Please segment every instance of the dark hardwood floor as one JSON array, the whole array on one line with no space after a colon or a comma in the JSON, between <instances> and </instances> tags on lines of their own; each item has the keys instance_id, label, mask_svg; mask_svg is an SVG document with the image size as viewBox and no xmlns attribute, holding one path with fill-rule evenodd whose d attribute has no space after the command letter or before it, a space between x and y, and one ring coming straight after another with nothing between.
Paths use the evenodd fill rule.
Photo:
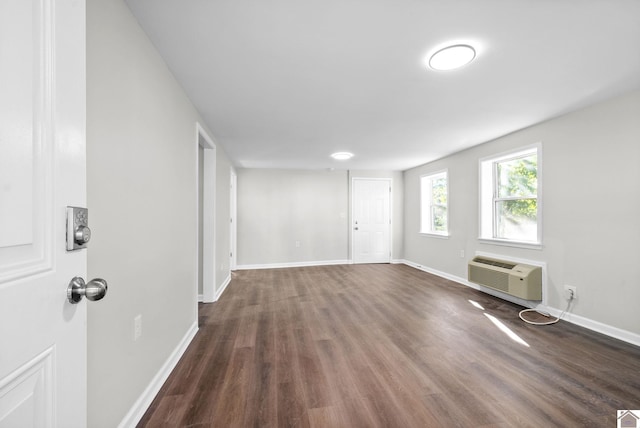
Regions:
<instances>
[{"instance_id":1,"label":"dark hardwood floor","mask_svg":"<svg viewBox=\"0 0 640 428\"><path fill-rule=\"evenodd\" d=\"M525 324L518 317L520 307L474 290L403 265L344 265L336 266L246 271L237 272L219 302L200 306L200 331L138 426L145 427L578 427L616 427L616 409L640 409L640 348L564 322L542 327ZM521 343L508 336L509 331L521 339Z\"/></svg>"}]
</instances>

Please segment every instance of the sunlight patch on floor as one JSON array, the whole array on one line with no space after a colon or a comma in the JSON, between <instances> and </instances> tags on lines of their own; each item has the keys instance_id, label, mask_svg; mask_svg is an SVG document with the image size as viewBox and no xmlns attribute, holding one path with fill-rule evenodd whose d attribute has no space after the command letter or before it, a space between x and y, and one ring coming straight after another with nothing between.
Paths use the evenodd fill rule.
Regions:
<instances>
[{"instance_id":1,"label":"sunlight patch on floor","mask_svg":"<svg viewBox=\"0 0 640 428\"><path fill-rule=\"evenodd\" d=\"M473 306L481 310L484 310L484 307L480 304L477 302L472 300L468 300Z\"/></svg>"},{"instance_id":2,"label":"sunlight patch on floor","mask_svg":"<svg viewBox=\"0 0 640 428\"><path fill-rule=\"evenodd\" d=\"M484 315L488 317L492 322L496 326L510 338L516 342L527 347L531 346L521 338L498 319L490 314L485 313Z\"/></svg>"}]
</instances>

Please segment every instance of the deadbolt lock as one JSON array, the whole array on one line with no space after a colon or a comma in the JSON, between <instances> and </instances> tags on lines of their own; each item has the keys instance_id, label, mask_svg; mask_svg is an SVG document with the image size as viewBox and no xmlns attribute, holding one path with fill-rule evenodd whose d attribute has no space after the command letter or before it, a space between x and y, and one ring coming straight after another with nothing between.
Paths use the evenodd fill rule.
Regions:
<instances>
[{"instance_id":1,"label":"deadbolt lock","mask_svg":"<svg viewBox=\"0 0 640 428\"><path fill-rule=\"evenodd\" d=\"M67 251L72 251L85 248L91 237L91 231L88 225L88 208L72 207L67 207L67 232L66 247Z\"/></svg>"},{"instance_id":2,"label":"deadbolt lock","mask_svg":"<svg viewBox=\"0 0 640 428\"><path fill-rule=\"evenodd\" d=\"M80 225L75 229L74 234L74 242L79 245L84 245L89 242L91 235L91 230L86 226Z\"/></svg>"}]
</instances>

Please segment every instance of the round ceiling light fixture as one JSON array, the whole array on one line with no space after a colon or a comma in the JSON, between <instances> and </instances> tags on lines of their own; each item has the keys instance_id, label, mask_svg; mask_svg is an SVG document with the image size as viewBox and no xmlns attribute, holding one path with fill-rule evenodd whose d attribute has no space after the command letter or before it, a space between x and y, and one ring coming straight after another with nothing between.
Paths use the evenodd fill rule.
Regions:
<instances>
[{"instance_id":1,"label":"round ceiling light fixture","mask_svg":"<svg viewBox=\"0 0 640 428\"><path fill-rule=\"evenodd\" d=\"M476 57L476 51L472 46L464 44L457 44L440 49L431 56L429 60L429 65L433 70L443 71L452 70L463 66L471 62Z\"/></svg>"},{"instance_id":2,"label":"round ceiling light fixture","mask_svg":"<svg viewBox=\"0 0 640 428\"><path fill-rule=\"evenodd\" d=\"M342 161L351 159L354 155L352 153L348 152L337 152L332 154L331 155L331 156L333 159Z\"/></svg>"}]
</instances>

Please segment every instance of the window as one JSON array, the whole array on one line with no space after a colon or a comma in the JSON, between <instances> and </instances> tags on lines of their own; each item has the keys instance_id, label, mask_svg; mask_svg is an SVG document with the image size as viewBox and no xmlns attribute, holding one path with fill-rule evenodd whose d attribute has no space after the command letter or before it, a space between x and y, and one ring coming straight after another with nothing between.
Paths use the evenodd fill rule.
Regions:
<instances>
[{"instance_id":1,"label":"window","mask_svg":"<svg viewBox=\"0 0 640 428\"><path fill-rule=\"evenodd\" d=\"M539 245L541 241L539 194L540 190L539 145L532 148L489 159L481 160L480 165L481 192L480 196L481 216L480 238L484 239L516 243Z\"/></svg>"},{"instance_id":2,"label":"window","mask_svg":"<svg viewBox=\"0 0 640 428\"><path fill-rule=\"evenodd\" d=\"M448 235L448 182L447 171L443 171L437 173L421 177L421 225L420 232L425 233L443 235Z\"/></svg>"}]
</instances>

